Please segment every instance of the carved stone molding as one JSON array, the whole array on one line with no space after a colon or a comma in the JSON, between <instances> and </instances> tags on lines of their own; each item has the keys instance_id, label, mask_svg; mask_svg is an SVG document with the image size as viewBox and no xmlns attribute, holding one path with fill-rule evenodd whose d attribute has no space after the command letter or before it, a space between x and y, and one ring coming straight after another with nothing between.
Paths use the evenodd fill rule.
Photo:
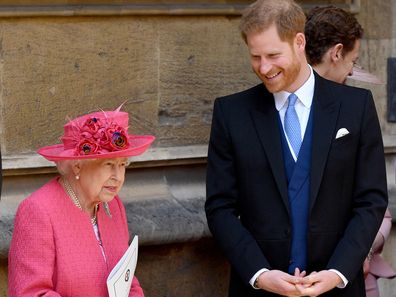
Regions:
<instances>
[{"instance_id":1,"label":"carved stone molding","mask_svg":"<svg viewBox=\"0 0 396 297\"><path fill-rule=\"evenodd\" d=\"M183 15L240 15L242 11L251 1L210 1L194 3L196 1L172 1L162 2L157 4L152 1L97 1L93 2L88 0L64 1L31 1L27 0L15 1L0 1L0 17L32 17L55 16L61 16L65 17L72 16L108 16L121 15L119 16L134 15L176 16ZM360 0L335 0L331 1L319 0L312 1L306 0L304 1L297 1L307 10L316 6L332 4L339 6L354 13L360 12Z\"/></svg>"}]
</instances>

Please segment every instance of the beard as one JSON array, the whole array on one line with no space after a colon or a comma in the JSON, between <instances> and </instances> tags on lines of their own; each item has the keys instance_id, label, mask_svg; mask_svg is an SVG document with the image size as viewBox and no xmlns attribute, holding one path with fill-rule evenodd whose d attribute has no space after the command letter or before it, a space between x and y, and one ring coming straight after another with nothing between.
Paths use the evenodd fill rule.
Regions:
<instances>
[{"instance_id":1,"label":"beard","mask_svg":"<svg viewBox=\"0 0 396 297\"><path fill-rule=\"evenodd\" d=\"M256 75L260 78L269 92L274 93L281 91L287 91L293 84L297 79L301 70L301 64L295 55L292 60L291 64L284 68L275 68L275 70L270 72L273 74L279 73L278 76L272 79L268 79L265 75L259 73L255 70Z\"/></svg>"}]
</instances>

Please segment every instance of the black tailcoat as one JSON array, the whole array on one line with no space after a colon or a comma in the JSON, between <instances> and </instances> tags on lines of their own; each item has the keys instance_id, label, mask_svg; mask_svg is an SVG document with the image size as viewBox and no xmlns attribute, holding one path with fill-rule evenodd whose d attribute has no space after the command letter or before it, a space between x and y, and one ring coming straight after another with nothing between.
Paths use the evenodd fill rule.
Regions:
<instances>
[{"instance_id":1,"label":"black tailcoat","mask_svg":"<svg viewBox=\"0 0 396 297\"><path fill-rule=\"evenodd\" d=\"M248 282L259 269L266 268L287 271L290 251L291 233L291 223L278 117L272 94L267 91L265 85L261 84L243 92L216 99L214 109L208 156L206 213L210 230L232 265L229 296L242 297L275 295L251 287ZM382 221L387 204L387 187L383 145L380 128L371 92L367 90L342 85L326 80L315 74L315 87L313 101L313 123L310 197L308 231L308 273L332 268L339 271L350 281L346 288L333 290L323 296L335 296L360 297L365 295L362 265ZM337 131L343 127L350 132L346 136L336 139Z\"/></svg>"}]
</instances>

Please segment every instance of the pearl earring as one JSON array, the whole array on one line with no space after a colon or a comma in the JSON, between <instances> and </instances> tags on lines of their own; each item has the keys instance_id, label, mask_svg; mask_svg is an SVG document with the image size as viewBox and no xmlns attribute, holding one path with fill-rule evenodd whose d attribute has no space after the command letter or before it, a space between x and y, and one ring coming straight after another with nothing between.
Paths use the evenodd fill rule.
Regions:
<instances>
[{"instance_id":1,"label":"pearl earring","mask_svg":"<svg viewBox=\"0 0 396 297\"><path fill-rule=\"evenodd\" d=\"M79 174L78 176L77 174L75 177L76 180L79 180L80 178Z\"/></svg>"}]
</instances>

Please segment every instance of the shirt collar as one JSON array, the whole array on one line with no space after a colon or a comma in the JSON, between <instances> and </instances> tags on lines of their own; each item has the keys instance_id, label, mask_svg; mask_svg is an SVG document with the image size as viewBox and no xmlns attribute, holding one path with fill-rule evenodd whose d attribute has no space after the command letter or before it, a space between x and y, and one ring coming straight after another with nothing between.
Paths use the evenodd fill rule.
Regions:
<instances>
[{"instance_id":1,"label":"shirt collar","mask_svg":"<svg viewBox=\"0 0 396 297\"><path fill-rule=\"evenodd\" d=\"M308 65L310 69L310 76L302 86L294 92L294 93L307 109L311 107L313 98L315 82L315 77L313 73L312 66ZM282 91L272 94L274 95L275 103L276 108L278 111L282 109L285 104L286 104L288 97L291 93L290 93L286 91Z\"/></svg>"}]
</instances>

